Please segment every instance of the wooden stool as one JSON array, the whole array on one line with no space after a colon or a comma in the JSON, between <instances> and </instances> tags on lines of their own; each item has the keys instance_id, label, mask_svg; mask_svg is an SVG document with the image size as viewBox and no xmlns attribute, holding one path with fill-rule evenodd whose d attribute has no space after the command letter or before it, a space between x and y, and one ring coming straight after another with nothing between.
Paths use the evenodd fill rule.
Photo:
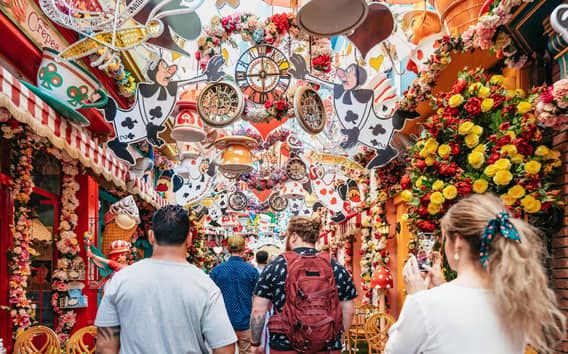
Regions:
<instances>
[{"instance_id":1,"label":"wooden stool","mask_svg":"<svg viewBox=\"0 0 568 354\"><path fill-rule=\"evenodd\" d=\"M66 354L94 354L96 348L95 341L97 333L97 328L94 326L88 326L79 330L72 335L68 341L66 347ZM91 336L93 339L93 343L92 348L87 344L85 344L85 336Z\"/></svg>"},{"instance_id":2,"label":"wooden stool","mask_svg":"<svg viewBox=\"0 0 568 354\"><path fill-rule=\"evenodd\" d=\"M14 354L61 354L61 347L59 339L55 332L49 328L44 326L33 326L21 333L16 337L16 341L14 345ZM43 344L37 347L33 339L39 336L45 337Z\"/></svg>"},{"instance_id":3,"label":"wooden stool","mask_svg":"<svg viewBox=\"0 0 568 354\"><path fill-rule=\"evenodd\" d=\"M385 313L378 313L374 314L368 318L364 326L364 331L365 337L368 343L369 353L383 353L386 343L388 339L388 331L393 324L395 323L395 319L391 316Z\"/></svg>"}]
</instances>

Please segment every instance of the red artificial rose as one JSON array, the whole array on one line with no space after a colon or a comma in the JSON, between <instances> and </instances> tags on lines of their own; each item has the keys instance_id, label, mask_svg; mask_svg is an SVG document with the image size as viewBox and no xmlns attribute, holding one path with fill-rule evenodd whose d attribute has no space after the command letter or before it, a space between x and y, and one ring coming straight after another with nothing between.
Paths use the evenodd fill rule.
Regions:
<instances>
[{"instance_id":1,"label":"red artificial rose","mask_svg":"<svg viewBox=\"0 0 568 354\"><path fill-rule=\"evenodd\" d=\"M450 143L451 150L451 154L455 156L457 156L460 152L460 148L458 144L456 143Z\"/></svg>"},{"instance_id":2,"label":"red artificial rose","mask_svg":"<svg viewBox=\"0 0 568 354\"><path fill-rule=\"evenodd\" d=\"M279 100L280 101L276 101L275 104L276 109L280 111L283 111L287 109L287 103L285 101Z\"/></svg>"},{"instance_id":3,"label":"red artificial rose","mask_svg":"<svg viewBox=\"0 0 568 354\"><path fill-rule=\"evenodd\" d=\"M515 144L519 153L525 156L529 156L533 154L534 149L532 145L529 144L526 140L522 139L516 139Z\"/></svg>"},{"instance_id":4,"label":"red artificial rose","mask_svg":"<svg viewBox=\"0 0 568 354\"><path fill-rule=\"evenodd\" d=\"M426 164L424 160L420 159L419 159L415 161L415 166L419 169L424 169L426 166Z\"/></svg>"},{"instance_id":5,"label":"red artificial rose","mask_svg":"<svg viewBox=\"0 0 568 354\"><path fill-rule=\"evenodd\" d=\"M464 107L469 114L476 115L480 113L481 111L481 102L478 98L474 97L468 99Z\"/></svg>"},{"instance_id":6,"label":"red artificial rose","mask_svg":"<svg viewBox=\"0 0 568 354\"><path fill-rule=\"evenodd\" d=\"M426 206L430 203L431 193L428 193L421 197L420 200L422 206Z\"/></svg>"},{"instance_id":7,"label":"red artificial rose","mask_svg":"<svg viewBox=\"0 0 568 354\"><path fill-rule=\"evenodd\" d=\"M273 103L273 101L269 100L267 100L264 105L265 107L265 109L270 109L272 107Z\"/></svg>"},{"instance_id":8,"label":"red artificial rose","mask_svg":"<svg viewBox=\"0 0 568 354\"><path fill-rule=\"evenodd\" d=\"M509 106L505 106L502 110L503 114L510 114L514 115L515 114L517 110L515 105L507 105Z\"/></svg>"},{"instance_id":9,"label":"red artificial rose","mask_svg":"<svg viewBox=\"0 0 568 354\"><path fill-rule=\"evenodd\" d=\"M411 182L410 177L409 175L405 175L401 177L401 179L400 183L402 188L405 189L409 189L411 186Z\"/></svg>"},{"instance_id":10,"label":"red artificial rose","mask_svg":"<svg viewBox=\"0 0 568 354\"><path fill-rule=\"evenodd\" d=\"M199 50L198 49L195 53L195 57L198 62L201 58L201 54Z\"/></svg>"},{"instance_id":11,"label":"red artificial rose","mask_svg":"<svg viewBox=\"0 0 568 354\"><path fill-rule=\"evenodd\" d=\"M512 139L510 135L505 135L501 137L497 140L497 144L500 148L501 147L505 145L510 144L512 141Z\"/></svg>"},{"instance_id":12,"label":"red artificial rose","mask_svg":"<svg viewBox=\"0 0 568 354\"><path fill-rule=\"evenodd\" d=\"M540 100L544 103L552 103L553 99L552 90L553 90L553 86L550 86L542 92L540 96Z\"/></svg>"},{"instance_id":13,"label":"red artificial rose","mask_svg":"<svg viewBox=\"0 0 568 354\"><path fill-rule=\"evenodd\" d=\"M470 194L472 190L472 184L470 179L464 179L466 180L462 181L456 183L456 187L458 190L458 194L461 196L466 196Z\"/></svg>"},{"instance_id":14,"label":"red artificial rose","mask_svg":"<svg viewBox=\"0 0 568 354\"><path fill-rule=\"evenodd\" d=\"M417 209L417 214L422 217L427 217L429 214L427 207L421 206Z\"/></svg>"},{"instance_id":15,"label":"red artificial rose","mask_svg":"<svg viewBox=\"0 0 568 354\"><path fill-rule=\"evenodd\" d=\"M505 101L506 97L502 95L495 93L490 96L494 101L493 108L497 108L498 107ZM509 122L506 123L509 124Z\"/></svg>"},{"instance_id":16,"label":"red artificial rose","mask_svg":"<svg viewBox=\"0 0 568 354\"><path fill-rule=\"evenodd\" d=\"M487 162L488 164L492 164L496 162L499 158L500 160L500 154L496 153L494 153L488 158Z\"/></svg>"},{"instance_id":17,"label":"red artificial rose","mask_svg":"<svg viewBox=\"0 0 568 354\"><path fill-rule=\"evenodd\" d=\"M427 232L432 232L434 231L436 227L435 224L430 221L426 220L422 220L417 223L417 228L422 231Z\"/></svg>"},{"instance_id":18,"label":"red artificial rose","mask_svg":"<svg viewBox=\"0 0 568 354\"><path fill-rule=\"evenodd\" d=\"M453 86L452 88L452 92L455 94L463 92L463 91L467 85L467 81L463 79L459 79Z\"/></svg>"},{"instance_id":19,"label":"red artificial rose","mask_svg":"<svg viewBox=\"0 0 568 354\"><path fill-rule=\"evenodd\" d=\"M499 130L501 131L505 131L509 129L510 127L510 122L505 122L501 124L500 123Z\"/></svg>"}]
</instances>

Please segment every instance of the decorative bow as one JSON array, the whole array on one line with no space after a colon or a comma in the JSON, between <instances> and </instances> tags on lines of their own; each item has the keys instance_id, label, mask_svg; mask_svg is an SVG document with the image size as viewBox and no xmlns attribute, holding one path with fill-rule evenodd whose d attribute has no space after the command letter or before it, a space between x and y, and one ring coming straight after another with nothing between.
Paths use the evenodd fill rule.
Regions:
<instances>
[{"instance_id":1,"label":"decorative bow","mask_svg":"<svg viewBox=\"0 0 568 354\"><path fill-rule=\"evenodd\" d=\"M521 242L520 235L517 229L510 221L510 216L508 212L500 212L496 218L490 220L484 230L481 241L480 252L480 261L483 267L486 269L489 261L489 253L491 242L498 231L503 237L513 241Z\"/></svg>"}]
</instances>

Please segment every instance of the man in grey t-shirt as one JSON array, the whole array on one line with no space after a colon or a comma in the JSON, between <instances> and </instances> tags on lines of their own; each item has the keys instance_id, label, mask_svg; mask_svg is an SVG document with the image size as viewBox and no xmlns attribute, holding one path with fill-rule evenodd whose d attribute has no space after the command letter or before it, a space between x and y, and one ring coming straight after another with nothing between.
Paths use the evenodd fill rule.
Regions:
<instances>
[{"instance_id":1,"label":"man in grey t-shirt","mask_svg":"<svg viewBox=\"0 0 568 354\"><path fill-rule=\"evenodd\" d=\"M166 206L155 213L152 222L152 230L148 236L154 250L152 258L140 261L116 273L106 286L105 294L99 307L95 323L97 327L97 353L122 354L198 354L212 352L216 354L234 353L237 339L228 317L220 290L206 274L186 261L187 242L191 241L189 236L189 220L187 212L179 206Z\"/></svg>"}]
</instances>

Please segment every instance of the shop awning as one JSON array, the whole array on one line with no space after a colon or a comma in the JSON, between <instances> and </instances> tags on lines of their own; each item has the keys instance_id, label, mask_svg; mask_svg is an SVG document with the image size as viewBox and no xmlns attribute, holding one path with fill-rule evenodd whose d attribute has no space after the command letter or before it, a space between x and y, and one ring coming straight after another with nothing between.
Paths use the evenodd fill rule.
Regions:
<instances>
[{"instance_id":1,"label":"shop awning","mask_svg":"<svg viewBox=\"0 0 568 354\"><path fill-rule=\"evenodd\" d=\"M13 75L0 65L0 107L5 107L15 119L27 125L39 135L47 138L54 146L65 151L72 157L78 160L86 167L90 168L97 174L101 175L107 180L117 186L139 196L144 200L158 207L167 203L152 187L129 171L128 165L115 157L109 149L103 144L99 144L98 140L91 135L90 131L78 127L65 120L53 109L19 82Z\"/></svg>"}]
</instances>

